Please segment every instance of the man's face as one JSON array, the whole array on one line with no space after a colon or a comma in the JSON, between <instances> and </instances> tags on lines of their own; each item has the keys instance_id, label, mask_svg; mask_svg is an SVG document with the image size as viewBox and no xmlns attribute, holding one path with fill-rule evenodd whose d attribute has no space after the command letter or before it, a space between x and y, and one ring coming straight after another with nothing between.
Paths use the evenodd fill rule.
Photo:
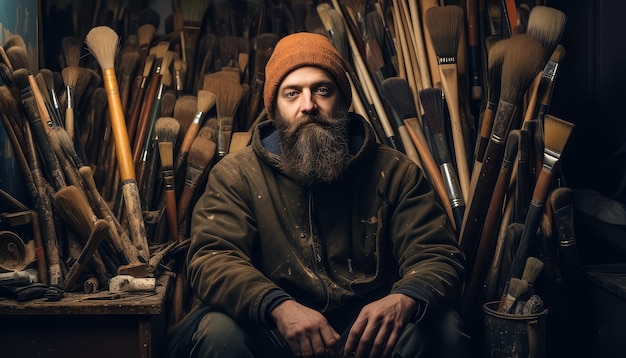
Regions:
<instances>
[{"instance_id":1,"label":"man's face","mask_svg":"<svg viewBox=\"0 0 626 358\"><path fill-rule=\"evenodd\" d=\"M291 177L303 184L311 184L315 182L331 182L342 174L350 157L348 150L346 134L347 118L347 110L342 104L339 90L329 73L316 67L303 67L293 71L284 79L277 93L275 122L278 129L282 153L281 158L282 169Z\"/></svg>"}]
</instances>

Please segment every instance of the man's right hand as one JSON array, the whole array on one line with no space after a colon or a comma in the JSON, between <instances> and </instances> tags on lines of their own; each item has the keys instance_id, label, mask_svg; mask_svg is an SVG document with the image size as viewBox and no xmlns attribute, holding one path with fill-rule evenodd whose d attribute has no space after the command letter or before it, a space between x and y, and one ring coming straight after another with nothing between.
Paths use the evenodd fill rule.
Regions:
<instances>
[{"instance_id":1,"label":"man's right hand","mask_svg":"<svg viewBox=\"0 0 626 358\"><path fill-rule=\"evenodd\" d=\"M275 308L270 313L276 324L279 331L290 347L295 356L312 357L334 357L338 356L340 335L332 328L324 316L319 312L300 304L293 300L287 300L280 304Z\"/></svg>"}]
</instances>

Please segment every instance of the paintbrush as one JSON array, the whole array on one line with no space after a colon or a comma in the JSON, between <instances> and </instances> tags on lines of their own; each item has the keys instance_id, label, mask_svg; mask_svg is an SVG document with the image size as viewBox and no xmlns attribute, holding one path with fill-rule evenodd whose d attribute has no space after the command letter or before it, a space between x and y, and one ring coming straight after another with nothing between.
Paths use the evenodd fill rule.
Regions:
<instances>
[{"instance_id":1,"label":"paintbrush","mask_svg":"<svg viewBox=\"0 0 626 358\"><path fill-rule=\"evenodd\" d=\"M3 64L6 65L9 71L9 72L13 72L13 67L7 55L6 54L5 50L1 45L0 47L0 58Z\"/></svg>"},{"instance_id":2,"label":"paintbrush","mask_svg":"<svg viewBox=\"0 0 626 358\"><path fill-rule=\"evenodd\" d=\"M181 47L182 57L187 66L186 92L192 93L195 86L195 68L196 48L200 34L202 22L209 5L209 2L189 0L175 0L174 13L182 17L183 22Z\"/></svg>"},{"instance_id":3,"label":"paintbrush","mask_svg":"<svg viewBox=\"0 0 626 358\"><path fill-rule=\"evenodd\" d=\"M560 160L561 154L573 129L574 125L568 122L551 115L546 115L544 122L544 139L545 145L543 162L543 166L534 189L530 206L528 210L521 239L510 268L509 277L520 277L523 269L523 264L526 259L532 237L534 236L539 225L543 212L544 204L550 188L554 171Z\"/></svg>"},{"instance_id":4,"label":"paintbrush","mask_svg":"<svg viewBox=\"0 0 626 358\"><path fill-rule=\"evenodd\" d=\"M36 76L41 76L47 90L47 98L49 98L52 111L57 119L58 119L60 124L64 123L64 117L60 110L60 103L55 84L53 72L49 69L45 68L41 68Z\"/></svg>"},{"instance_id":5,"label":"paintbrush","mask_svg":"<svg viewBox=\"0 0 626 358\"><path fill-rule=\"evenodd\" d=\"M55 125L64 125L61 121L61 117L56 115L58 114L53 110L51 96L50 98L48 87L41 73L38 73L33 75L35 85L42 97L44 106L50 115L51 123Z\"/></svg>"},{"instance_id":6,"label":"paintbrush","mask_svg":"<svg viewBox=\"0 0 626 358\"><path fill-rule=\"evenodd\" d=\"M522 314L525 305L527 301L534 293L534 283L543 269L544 265L543 261L533 256L529 256L526 261L526 262L522 276L522 280L526 281L528 284L528 288L523 294L519 296L512 310L513 314Z\"/></svg>"},{"instance_id":7,"label":"paintbrush","mask_svg":"<svg viewBox=\"0 0 626 358\"><path fill-rule=\"evenodd\" d=\"M160 90L162 95L163 88L162 84L163 72L166 71L171 63L173 52L168 50L170 42L161 41L150 50L155 53L154 69L150 75L150 81L147 87L147 91L144 97L141 106L141 110L139 114L134 141L132 147L133 159L136 166L140 160L145 141L151 139L147 134L152 113L154 110L154 103Z\"/></svg>"},{"instance_id":8,"label":"paintbrush","mask_svg":"<svg viewBox=\"0 0 626 358\"><path fill-rule=\"evenodd\" d=\"M463 126L461 121L459 97L457 54L464 23L463 11L460 7L453 5L432 7L425 13L425 19L437 58L442 87L448 107L451 125L453 143L456 165L464 200L468 201L470 186L470 177L464 137Z\"/></svg>"},{"instance_id":9,"label":"paintbrush","mask_svg":"<svg viewBox=\"0 0 626 358\"><path fill-rule=\"evenodd\" d=\"M537 97L539 101L539 104L533 117L542 120L547 112L550 102L559 65L565 55L565 50L563 45L559 44L556 47L552 55L543 70L539 84L537 93Z\"/></svg>"},{"instance_id":10,"label":"paintbrush","mask_svg":"<svg viewBox=\"0 0 626 358\"><path fill-rule=\"evenodd\" d=\"M402 102L406 100L408 95L413 99L413 92L409 86L409 82L405 79L400 77L390 77L382 80L382 88L384 97L398 115L391 117L395 119L395 128L399 133L405 154L412 160L421 167L423 166L416 148L412 141L404 124L404 120L413 118L417 119L417 110L414 103L408 106ZM404 92L402 96L398 96L398 92Z\"/></svg>"},{"instance_id":11,"label":"paintbrush","mask_svg":"<svg viewBox=\"0 0 626 358\"><path fill-rule=\"evenodd\" d=\"M216 152L216 144L211 140L203 136L198 136L193 142L190 148L186 167L185 184L182 193L179 199L178 222L181 231L185 226L197 184L202 180L203 174L207 172L206 168L208 167L215 156ZM179 241L185 240L186 230L180 232Z\"/></svg>"},{"instance_id":12,"label":"paintbrush","mask_svg":"<svg viewBox=\"0 0 626 358\"><path fill-rule=\"evenodd\" d=\"M127 125L128 127L128 134L130 143L134 143L135 137L143 103L146 87L156 59L156 54L149 54L145 59L141 78L137 87L134 92L134 99L132 102L131 107L128 113Z\"/></svg>"},{"instance_id":13,"label":"paintbrush","mask_svg":"<svg viewBox=\"0 0 626 358\"><path fill-rule=\"evenodd\" d=\"M502 306L498 308L498 312L506 313L510 313L510 312L517 300L528 288L528 284L525 280L517 278L512 278L509 283L507 292Z\"/></svg>"},{"instance_id":14,"label":"paintbrush","mask_svg":"<svg viewBox=\"0 0 626 358\"><path fill-rule=\"evenodd\" d=\"M70 157L77 168L82 180L83 186L91 206L95 211L98 217L104 218L115 230L111 234L110 242L123 265L118 268L118 272L122 271L127 272L131 271L136 274L140 274L142 269L145 265L139 262L136 248L132 244L125 231L101 195L94 181L92 171L90 166L84 165L81 159L74 150L73 143L65 131L61 127L52 128L59 141L64 152Z\"/></svg>"},{"instance_id":15,"label":"paintbrush","mask_svg":"<svg viewBox=\"0 0 626 358\"><path fill-rule=\"evenodd\" d=\"M64 284L64 291L71 291L76 281L95 254L102 241L110 234L109 224L106 220L100 219L94 223L90 234L78 258L72 265L66 277Z\"/></svg>"},{"instance_id":16,"label":"paintbrush","mask_svg":"<svg viewBox=\"0 0 626 358\"><path fill-rule=\"evenodd\" d=\"M424 87L420 77L418 64L415 57L415 52L412 46L412 41L408 33L409 29L408 22L405 16L402 16L403 12L398 0L394 0L393 5L393 17L395 22L394 26L398 30L396 34L396 40L399 40L398 47L404 66L403 67L404 76L409 83L414 95L414 102L418 103L419 101L417 97L419 90L423 89Z\"/></svg>"},{"instance_id":17,"label":"paintbrush","mask_svg":"<svg viewBox=\"0 0 626 358\"><path fill-rule=\"evenodd\" d=\"M524 129L519 129L518 145L517 166L517 170L515 192L515 205L513 217L513 221L523 223L525 220L526 213L530 203L532 192L532 188L533 180L531 172L531 163L530 159L531 145L531 140L530 133Z\"/></svg>"},{"instance_id":18,"label":"paintbrush","mask_svg":"<svg viewBox=\"0 0 626 358\"><path fill-rule=\"evenodd\" d=\"M196 68L194 91L194 93L202 89L203 83L203 79L205 74L212 72L212 68L211 67L214 61L214 55L218 51L218 36L212 33L208 32L203 34L200 40L199 45L197 50L199 55L199 64ZM184 83L185 76L182 81ZM186 63L185 65L185 71L186 69Z\"/></svg>"},{"instance_id":19,"label":"paintbrush","mask_svg":"<svg viewBox=\"0 0 626 358\"><path fill-rule=\"evenodd\" d=\"M38 216L41 222L41 232L44 244L48 267L47 271L50 285L62 285L64 273L61 267L61 257L58 244L62 241L57 237L56 228L53 212L51 198L48 191L49 184L43 176L42 169L38 158L36 144L28 121L23 121L24 129L25 151L31 170L35 190L32 194L37 199L34 200Z\"/></svg>"},{"instance_id":20,"label":"paintbrush","mask_svg":"<svg viewBox=\"0 0 626 358\"><path fill-rule=\"evenodd\" d=\"M174 177L174 172L173 161L174 153L173 149L179 133L180 127L179 121L172 117L162 117L157 120L155 127L155 132L157 137L161 167L164 184L165 201L167 217L171 236L170 240L175 240L178 236L178 231L176 201Z\"/></svg>"},{"instance_id":21,"label":"paintbrush","mask_svg":"<svg viewBox=\"0 0 626 358\"><path fill-rule=\"evenodd\" d=\"M119 39L117 33L109 27L103 26L98 26L89 31L85 40L87 45L99 64L102 70L104 85L107 91L108 105L116 152L118 167L122 183L122 188L132 240L138 250L140 256L146 263L149 258L149 252L140 199L133 164L133 160L123 112L121 108L121 102L115 72L113 66Z\"/></svg>"},{"instance_id":22,"label":"paintbrush","mask_svg":"<svg viewBox=\"0 0 626 358\"><path fill-rule=\"evenodd\" d=\"M497 180L493 189L493 193L485 219L476 253L466 254L466 269L471 272L468 280L465 285L463 294L462 307L462 311L464 316L468 315L475 307L481 290L486 280L491 263L499 259L499 255L498 251L501 250L502 242L498 238L504 235L498 235L498 226L501 226L504 220L508 226L508 217L511 215L503 215L505 210L505 197L511 175L512 168L517 152L518 144L519 130L511 130L508 135L505 148L505 152L500 169Z\"/></svg>"},{"instance_id":23,"label":"paintbrush","mask_svg":"<svg viewBox=\"0 0 626 358\"><path fill-rule=\"evenodd\" d=\"M549 201L552 213L554 233L558 241L558 263L565 283L569 289L573 289L577 287L579 279L580 266L574 221L574 193L573 189L565 187L559 187L552 190L549 197Z\"/></svg>"},{"instance_id":24,"label":"paintbrush","mask_svg":"<svg viewBox=\"0 0 626 358\"><path fill-rule=\"evenodd\" d=\"M47 123L45 127L40 112L28 77L33 75L24 68L20 68L13 72L13 79L19 91L20 100L25 111L32 128L33 134L38 146L56 190L66 186L65 178L60 166L58 159L50 146L50 142L45 128L49 128Z\"/></svg>"},{"instance_id":25,"label":"paintbrush","mask_svg":"<svg viewBox=\"0 0 626 358\"><path fill-rule=\"evenodd\" d=\"M139 68L143 68L146 62L150 46L160 22L160 16L157 11L149 7L143 7L137 14L137 44L140 56L139 65L138 63Z\"/></svg>"},{"instance_id":26,"label":"paintbrush","mask_svg":"<svg viewBox=\"0 0 626 358\"><path fill-rule=\"evenodd\" d=\"M486 103L481 124L480 134L476 143L475 160L472 178L480 167L477 168L477 163L482 163L484 155L490 136L496 109L500 95L500 88L502 64L506 50L506 41L501 40L494 43L488 50L487 67L487 77L488 99Z\"/></svg>"},{"instance_id":27,"label":"paintbrush","mask_svg":"<svg viewBox=\"0 0 626 358\"><path fill-rule=\"evenodd\" d=\"M247 126L249 127L261 110L260 107L263 88L265 81L265 66L278 40L278 35L271 33L263 33L258 35L253 39L252 48L254 54L253 61L253 72L251 82L251 94L248 105L248 111Z\"/></svg>"},{"instance_id":28,"label":"paintbrush","mask_svg":"<svg viewBox=\"0 0 626 358\"><path fill-rule=\"evenodd\" d=\"M552 55L563 33L567 19L566 15L561 10L546 6L534 6L530 13L526 30L526 34L538 40L542 45L545 51L545 62Z\"/></svg>"},{"instance_id":29,"label":"paintbrush","mask_svg":"<svg viewBox=\"0 0 626 358\"><path fill-rule=\"evenodd\" d=\"M83 190L73 185L70 185L54 193L53 199L56 211L66 224L69 229L78 234L79 245L84 246L87 240L90 236L95 222L99 219L94 213L89 203ZM101 253L95 253L93 257L94 268L98 276L100 283L106 284L108 277L107 271ZM111 229L107 222L106 228Z\"/></svg>"},{"instance_id":30,"label":"paintbrush","mask_svg":"<svg viewBox=\"0 0 626 358\"><path fill-rule=\"evenodd\" d=\"M423 118L428 125L432 132L436 157L447 192L450 203L453 213L458 236L463 218L465 207L465 203L461 192L460 185L454 164L450 153L446 136L446 129L445 104L441 89L435 88L427 88L420 91L419 95L420 101L424 109L424 114Z\"/></svg>"},{"instance_id":31,"label":"paintbrush","mask_svg":"<svg viewBox=\"0 0 626 358\"><path fill-rule=\"evenodd\" d=\"M174 168L175 172L179 172L185 162L191 144L197 135L206 117L206 114L212 109L216 102L216 97L215 93L205 90L199 90L197 96L197 110L191 123L186 130L176 159L176 163Z\"/></svg>"},{"instance_id":32,"label":"paintbrush","mask_svg":"<svg viewBox=\"0 0 626 358\"><path fill-rule=\"evenodd\" d=\"M237 81L210 81L208 87L206 81L204 89L216 94L216 102L215 106L217 111L218 124L217 141L217 155L218 161L227 154L231 139L233 126L233 120L244 93L243 88Z\"/></svg>"},{"instance_id":33,"label":"paintbrush","mask_svg":"<svg viewBox=\"0 0 626 358\"><path fill-rule=\"evenodd\" d=\"M501 81L501 92L490 138L472 197L466 210L463 225L461 229L460 246L466 254L473 252L478 238L491 197L493 187L497 179L497 175L502 162L505 146L505 140L518 108L518 104L527 87L543 65L543 49L538 41L528 36L521 34L507 40L507 47L502 66Z\"/></svg>"},{"instance_id":34,"label":"paintbrush","mask_svg":"<svg viewBox=\"0 0 626 358\"><path fill-rule=\"evenodd\" d=\"M117 72L119 79L120 96L124 113L126 113L130 97L132 84L136 76L136 71L138 67L141 56L138 49L133 51L125 51L119 56L120 60L120 64L117 70Z\"/></svg>"}]
</instances>

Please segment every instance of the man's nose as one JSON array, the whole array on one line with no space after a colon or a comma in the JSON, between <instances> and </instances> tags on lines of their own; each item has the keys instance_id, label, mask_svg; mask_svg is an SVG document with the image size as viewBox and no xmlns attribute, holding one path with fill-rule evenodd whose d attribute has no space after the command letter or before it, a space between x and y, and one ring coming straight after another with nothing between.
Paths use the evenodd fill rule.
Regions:
<instances>
[{"instance_id":1,"label":"man's nose","mask_svg":"<svg viewBox=\"0 0 626 358\"><path fill-rule=\"evenodd\" d=\"M309 90L304 90L302 94L301 111L307 113L314 112L317 108L317 106L313 98L312 92Z\"/></svg>"}]
</instances>

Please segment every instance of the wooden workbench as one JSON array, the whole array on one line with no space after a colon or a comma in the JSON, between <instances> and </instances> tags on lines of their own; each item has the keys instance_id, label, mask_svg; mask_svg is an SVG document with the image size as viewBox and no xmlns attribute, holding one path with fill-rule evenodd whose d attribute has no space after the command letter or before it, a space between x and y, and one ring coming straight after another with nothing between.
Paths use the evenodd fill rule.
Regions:
<instances>
[{"instance_id":1,"label":"wooden workbench","mask_svg":"<svg viewBox=\"0 0 626 358\"><path fill-rule=\"evenodd\" d=\"M165 328L166 319L165 310L170 284L170 276L164 275L158 278L155 293L124 293L112 295L105 291L91 295L79 293L66 293L62 299L56 302L49 302L42 298L26 302L17 302L13 300L0 298L0 356L4 358L21 358L26 357L61 358L85 357L92 358L138 358L163 357L165 349Z\"/></svg>"}]
</instances>

